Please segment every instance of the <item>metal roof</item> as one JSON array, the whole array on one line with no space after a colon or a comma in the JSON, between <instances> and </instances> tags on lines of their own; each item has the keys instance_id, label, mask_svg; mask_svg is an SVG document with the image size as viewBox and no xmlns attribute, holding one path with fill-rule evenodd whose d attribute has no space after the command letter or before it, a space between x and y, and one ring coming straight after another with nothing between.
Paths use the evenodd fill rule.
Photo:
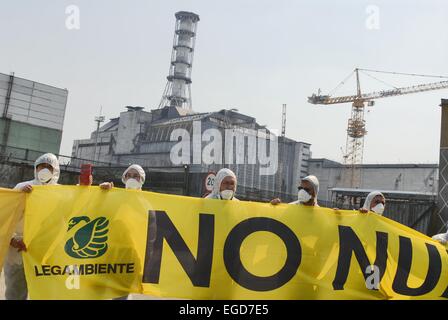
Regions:
<instances>
[{"instance_id":1,"label":"metal roof","mask_svg":"<svg viewBox=\"0 0 448 320\"><path fill-rule=\"evenodd\" d=\"M358 196L366 195L371 192L375 191L379 191L387 197L394 198L437 198L437 193L426 192L406 191L392 190L370 189L366 189L344 188L329 188L328 190L329 192L344 193L352 195L360 195Z\"/></svg>"},{"instance_id":2,"label":"metal roof","mask_svg":"<svg viewBox=\"0 0 448 320\"><path fill-rule=\"evenodd\" d=\"M165 119L158 120L151 123L151 126L160 126L174 124L185 122L200 120L212 114L213 113L198 113L200 114L196 114L185 116L173 118L167 120Z\"/></svg>"},{"instance_id":3,"label":"metal roof","mask_svg":"<svg viewBox=\"0 0 448 320\"><path fill-rule=\"evenodd\" d=\"M416 164L409 163L405 164L366 164L356 165L357 168L364 168L362 169L371 168L438 168L438 164ZM335 167L339 168L343 167L347 167L350 165L347 165L331 160L324 158L314 158L309 160L309 162L322 162L324 167L328 167L330 168Z\"/></svg>"}]
</instances>

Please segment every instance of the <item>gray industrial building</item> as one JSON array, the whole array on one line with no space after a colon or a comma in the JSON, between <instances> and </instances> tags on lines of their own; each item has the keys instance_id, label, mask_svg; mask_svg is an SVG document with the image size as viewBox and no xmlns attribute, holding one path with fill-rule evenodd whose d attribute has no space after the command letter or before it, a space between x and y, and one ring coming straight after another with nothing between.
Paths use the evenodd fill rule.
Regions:
<instances>
[{"instance_id":1,"label":"gray industrial building","mask_svg":"<svg viewBox=\"0 0 448 320\"><path fill-rule=\"evenodd\" d=\"M17 77L13 74L9 75L0 73L0 148L3 154L15 153L19 150L34 150L36 154L50 152L58 154L60 149L65 112L68 94L68 90L58 88L33 81Z\"/></svg>"},{"instance_id":2,"label":"gray industrial building","mask_svg":"<svg viewBox=\"0 0 448 320\"><path fill-rule=\"evenodd\" d=\"M345 209L357 209L362 206L368 193L375 190L381 191L386 196L386 205L385 216L427 234L431 223L431 217L434 212L437 198L439 169L437 164L362 164L355 167L360 177L360 188L351 188L350 183L352 167L338 162L325 159L309 159L309 173L317 176L320 182L320 188L318 197L320 205Z\"/></svg>"},{"instance_id":3,"label":"gray industrial building","mask_svg":"<svg viewBox=\"0 0 448 320\"><path fill-rule=\"evenodd\" d=\"M175 170L180 165L188 165L191 173L205 173L218 170L223 167L229 167L236 173L239 185L238 194L242 199L269 200L276 196L281 196L287 200L293 199L297 192L297 181L308 173L308 161L310 157L310 144L296 141L283 137L276 137L278 150L267 150L270 155L276 151L276 171L272 174L263 174L260 170L264 167L259 158L253 163L249 163L248 158L252 152L256 154L258 145L250 144L250 134L267 131L257 123L255 118L230 110L221 110L216 112L200 113L185 112L184 108L167 106L162 109L157 109L147 112L140 107L127 107L127 111L121 113L119 117L112 119L98 130L92 133L90 139L74 140L72 158L90 159L105 163L126 165L132 163L136 163L148 168L170 170ZM209 129L216 129L225 140L227 130L243 133L231 135L232 142L228 141L222 143L218 163L209 163L195 160L195 150L203 151L210 142L193 139L195 135L203 136ZM171 157L172 148L180 142L175 135L173 140L172 134L175 129L183 129L192 140L188 160L184 163L173 163ZM205 193L203 186L198 186L196 196ZM269 147L269 138L264 137L262 143ZM231 157L227 155L229 145L232 146ZM235 161L240 156L243 163ZM194 132L196 126L200 131ZM232 158L230 162L225 160Z\"/></svg>"},{"instance_id":4,"label":"gray industrial building","mask_svg":"<svg viewBox=\"0 0 448 320\"><path fill-rule=\"evenodd\" d=\"M8 75L0 72L0 187L13 188L18 182L31 179L34 175L34 161L41 155L48 152L59 154L63 129L68 93L67 89L63 89L18 77L13 74Z\"/></svg>"},{"instance_id":5,"label":"gray industrial building","mask_svg":"<svg viewBox=\"0 0 448 320\"><path fill-rule=\"evenodd\" d=\"M216 172L223 167L229 167L236 173L239 185L237 194L240 198L248 200L269 200L278 195L288 201L295 198L298 180L308 173L307 162L310 157L310 144L295 141L284 136L279 137L257 123L255 118L240 113L233 109L213 112L197 113L193 111L191 100L191 76L197 26L200 19L196 13L181 11L175 14L176 19L173 46L167 83L158 108L149 112L140 107L129 107L116 118L112 119L92 133L89 139L75 140L73 146L72 157L117 165L139 164L151 171L179 172L180 168L186 168L190 178L197 181L196 187L183 194L202 196L206 192L205 187L198 177L204 177L210 171ZM182 161L173 160L173 151L180 142L186 140L190 142L188 148L182 150ZM203 152L209 148L211 141L217 145L209 155L214 161L209 161L203 157ZM208 135L209 141L202 139Z\"/></svg>"},{"instance_id":6,"label":"gray industrial building","mask_svg":"<svg viewBox=\"0 0 448 320\"><path fill-rule=\"evenodd\" d=\"M435 196L438 189L438 164L364 164L356 166L360 173L360 189L402 192L412 192L425 194ZM350 189L348 176L350 175L350 168L347 166L338 162L326 159L309 159L309 173L317 176L320 183L320 189L318 199L322 201L330 201L332 197L332 193L340 188Z\"/></svg>"}]
</instances>

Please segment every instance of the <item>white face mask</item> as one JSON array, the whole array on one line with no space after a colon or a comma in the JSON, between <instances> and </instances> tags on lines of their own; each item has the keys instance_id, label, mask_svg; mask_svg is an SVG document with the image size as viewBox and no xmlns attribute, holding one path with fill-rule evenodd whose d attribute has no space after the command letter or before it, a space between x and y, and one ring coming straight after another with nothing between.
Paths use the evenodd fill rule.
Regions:
<instances>
[{"instance_id":1,"label":"white face mask","mask_svg":"<svg viewBox=\"0 0 448 320\"><path fill-rule=\"evenodd\" d=\"M306 203L311 200L312 197L309 193L303 189L300 189L298 193L298 201L301 203Z\"/></svg>"},{"instance_id":2,"label":"white face mask","mask_svg":"<svg viewBox=\"0 0 448 320\"><path fill-rule=\"evenodd\" d=\"M380 203L378 204L370 210L380 215L382 215L384 211L385 207L382 203Z\"/></svg>"},{"instance_id":3,"label":"white face mask","mask_svg":"<svg viewBox=\"0 0 448 320\"><path fill-rule=\"evenodd\" d=\"M53 178L53 174L52 173L49 169L45 168L41 170L40 170L37 175L38 179L41 183L48 183Z\"/></svg>"},{"instance_id":4,"label":"white face mask","mask_svg":"<svg viewBox=\"0 0 448 320\"><path fill-rule=\"evenodd\" d=\"M233 198L234 192L233 190L224 190L220 192L221 198L225 200L229 200Z\"/></svg>"},{"instance_id":5,"label":"white face mask","mask_svg":"<svg viewBox=\"0 0 448 320\"><path fill-rule=\"evenodd\" d=\"M133 178L129 178L126 182L126 189L139 190L142 188L142 183L139 181Z\"/></svg>"}]
</instances>

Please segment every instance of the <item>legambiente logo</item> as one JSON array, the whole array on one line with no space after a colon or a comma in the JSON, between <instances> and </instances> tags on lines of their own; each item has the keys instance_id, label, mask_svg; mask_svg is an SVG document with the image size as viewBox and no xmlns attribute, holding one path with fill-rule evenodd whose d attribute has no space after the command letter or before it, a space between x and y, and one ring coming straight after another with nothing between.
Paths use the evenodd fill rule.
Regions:
<instances>
[{"instance_id":1,"label":"legambiente logo","mask_svg":"<svg viewBox=\"0 0 448 320\"><path fill-rule=\"evenodd\" d=\"M65 253L72 258L79 259L87 259L86 263L80 263L73 264L69 259L67 264L59 264L51 265L47 264L39 265L34 265L34 272L36 277L51 277L60 276L67 277L65 283L67 290L80 289L80 280L82 276L117 274L135 274L135 264L133 261L100 263L95 263L94 259L101 257L108 251L108 244L109 220L104 217L99 217L92 220L86 216L79 216L69 219L67 232L69 237L64 246Z\"/></svg>"},{"instance_id":2,"label":"legambiente logo","mask_svg":"<svg viewBox=\"0 0 448 320\"><path fill-rule=\"evenodd\" d=\"M107 250L107 240L108 226L109 222L106 218L102 217L97 218L91 221L87 216L82 216L78 217L74 217L70 219L67 232L76 227L76 226L80 226L74 233L72 237L68 239L64 247L65 251L70 257L83 259L88 258L97 258L103 255Z\"/></svg>"},{"instance_id":3,"label":"legambiente logo","mask_svg":"<svg viewBox=\"0 0 448 320\"><path fill-rule=\"evenodd\" d=\"M172 131L170 137L170 141L177 142L171 149L170 154L170 160L174 165L197 164L202 164L209 165L216 164L220 165L224 164L249 165L259 165L259 175L275 175L278 168L278 138L274 131L269 131L266 129L258 129L258 130L240 127L227 129L208 128L202 132L201 121L193 121L192 134L186 129L182 128L178 128Z\"/></svg>"}]
</instances>

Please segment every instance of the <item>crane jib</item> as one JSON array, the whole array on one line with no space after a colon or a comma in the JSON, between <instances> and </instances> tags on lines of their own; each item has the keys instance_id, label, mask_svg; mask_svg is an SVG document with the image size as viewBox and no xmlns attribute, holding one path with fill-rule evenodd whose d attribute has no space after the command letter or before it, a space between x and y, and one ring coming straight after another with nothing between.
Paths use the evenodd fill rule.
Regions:
<instances>
[{"instance_id":1,"label":"crane jib","mask_svg":"<svg viewBox=\"0 0 448 320\"><path fill-rule=\"evenodd\" d=\"M448 81L442 81L438 82L413 86L394 89L389 90L385 90L364 94L360 96L356 95L336 97L314 95L308 98L308 101L313 104L333 104L351 102L358 100L366 101L376 99L415 93L435 90L444 89L448 88Z\"/></svg>"}]
</instances>

